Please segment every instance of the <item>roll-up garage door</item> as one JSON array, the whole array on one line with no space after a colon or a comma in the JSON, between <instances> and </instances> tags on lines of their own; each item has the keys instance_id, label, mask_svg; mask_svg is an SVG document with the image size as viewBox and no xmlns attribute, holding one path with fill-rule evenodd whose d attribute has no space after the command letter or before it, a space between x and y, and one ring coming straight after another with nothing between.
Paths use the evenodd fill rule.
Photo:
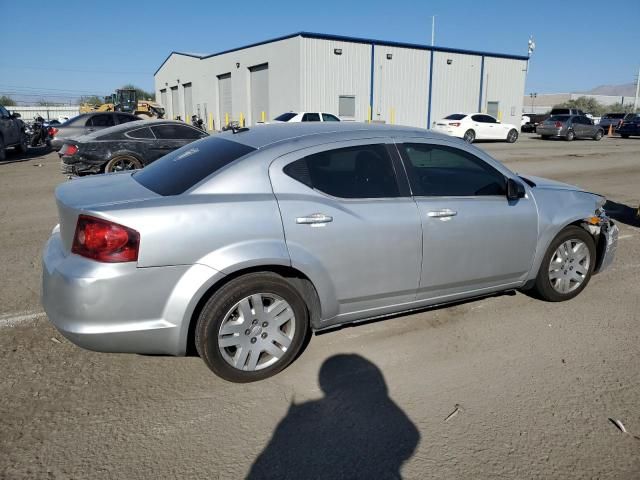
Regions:
<instances>
[{"instance_id":1,"label":"roll-up garage door","mask_svg":"<svg viewBox=\"0 0 640 480\"><path fill-rule=\"evenodd\" d=\"M254 67L250 67L251 109L251 118L252 124L269 120L269 94L268 71L268 64L263 64Z\"/></svg>"},{"instance_id":2,"label":"roll-up garage door","mask_svg":"<svg viewBox=\"0 0 640 480\"><path fill-rule=\"evenodd\" d=\"M232 98L231 77L231 73L218 76L219 92L219 127L225 126L227 117L230 122L232 119Z\"/></svg>"},{"instance_id":3,"label":"roll-up garage door","mask_svg":"<svg viewBox=\"0 0 640 480\"><path fill-rule=\"evenodd\" d=\"M171 89L172 117L174 119L176 119L180 114L178 99L178 88L176 85L175 87L171 87Z\"/></svg>"},{"instance_id":4,"label":"roll-up garage door","mask_svg":"<svg viewBox=\"0 0 640 480\"><path fill-rule=\"evenodd\" d=\"M187 83L183 85L184 91L184 112L185 116L184 120L190 122L191 118L193 114L192 95L192 83Z\"/></svg>"}]
</instances>

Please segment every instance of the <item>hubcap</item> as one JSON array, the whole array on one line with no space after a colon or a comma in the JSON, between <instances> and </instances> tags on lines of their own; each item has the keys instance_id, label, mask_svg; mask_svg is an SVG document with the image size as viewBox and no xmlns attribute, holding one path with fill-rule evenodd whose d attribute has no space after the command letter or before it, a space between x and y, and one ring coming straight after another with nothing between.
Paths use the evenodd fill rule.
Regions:
<instances>
[{"instance_id":1,"label":"hubcap","mask_svg":"<svg viewBox=\"0 0 640 480\"><path fill-rule=\"evenodd\" d=\"M466 132L464 136L464 140L469 143L471 143L474 139L474 134L471 132Z\"/></svg>"},{"instance_id":2,"label":"hubcap","mask_svg":"<svg viewBox=\"0 0 640 480\"><path fill-rule=\"evenodd\" d=\"M279 296L269 293L258 293L244 298L235 304L226 315L221 325L218 335L218 344L220 352L227 363L237 369L247 371L256 371L275 364L285 353L291 345L295 332L295 318L293 310L289 304Z\"/></svg>"},{"instance_id":3,"label":"hubcap","mask_svg":"<svg viewBox=\"0 0 640 480\"><path fill-rule=\"evenodd\" d=\"M551 285L558 292L564 294L570 293L580 287L584 281L589 270L590 262L590 254L586 244L582 241L577 239L570 239L561 244L554 253L551 259L548 272Z\"/></svg>"},{"instance_id":4,"label":"hubcap","mask_svg":"<svg viewBox=\"0 0 640 480\"><path fill-rule=\"evenodd\" d=\"M131 170L135 169L135 165L134 162L127 160L118 160L113 164L112 171L117 172L127 170Z\"/></svg>"}]
</instances>

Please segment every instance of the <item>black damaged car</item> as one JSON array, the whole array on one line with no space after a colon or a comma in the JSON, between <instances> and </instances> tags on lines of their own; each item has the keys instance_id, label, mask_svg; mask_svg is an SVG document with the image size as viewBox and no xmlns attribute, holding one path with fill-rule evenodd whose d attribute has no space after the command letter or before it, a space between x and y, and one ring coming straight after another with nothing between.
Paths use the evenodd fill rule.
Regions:
<instances>
[{"instance_id":1,"label":"black damaged car","mask_svg":"<svg viewBox=\"0 0 640 480\"><path fill-rule=\"evenodd\" d=\"M205 132L179 121L159 120L140 120L119 125L74 138L66 140L59 152L62 162L62 171L66 174L79 175L93 173L108 173L142 168L166 154L198 139L208 136Z\"/></svg>"}]
</instances>

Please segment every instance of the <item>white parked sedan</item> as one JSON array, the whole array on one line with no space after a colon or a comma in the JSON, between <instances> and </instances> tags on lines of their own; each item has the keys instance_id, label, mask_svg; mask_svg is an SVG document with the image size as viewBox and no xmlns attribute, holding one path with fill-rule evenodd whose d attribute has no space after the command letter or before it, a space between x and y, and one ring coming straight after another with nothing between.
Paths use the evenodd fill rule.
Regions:
<instances>
[{"instance_id":1,"label":"white parked sedan","mask_svg":"<svg viewBox=\"0 0 640 480\"><path fill-rule=\"evenodd\" d=\"M288 122L292 123L299 122L309 122L313 121L318 122L337 122L342 121L337 116L329 113L319 112L286 112L273 119L273 122L277 123L282 122Z\"/></svg>"},{"instance_id":2,"label":"white parked sedan","mask_svg":"<svg viewBox=\"0 0 640 480\"><path fill-rule=\"evenodd\" d=\"M514 143L518 137L518 128L510 124L504 124L489 115L481 113L456 113L448 116L434 123L432 130L437 132L464 139L467 143L472 143L476 140L503 140L509 143Z\"/></svg>"}]
</instances>

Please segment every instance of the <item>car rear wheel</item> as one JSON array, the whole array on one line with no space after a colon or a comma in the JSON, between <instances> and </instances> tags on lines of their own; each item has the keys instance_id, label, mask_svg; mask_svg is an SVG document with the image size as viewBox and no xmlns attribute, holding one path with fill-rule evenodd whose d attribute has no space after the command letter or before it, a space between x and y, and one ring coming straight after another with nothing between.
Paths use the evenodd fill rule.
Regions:
<instances>
[{"instance_id":1,"label":"car rear wheel","mask_svg":"<svg viewBox=\"0 0 640 480\"><path fill-rule=\"evenodd\" d=\"M464 141L470 144L474 142L476 137L475 134L474 130L470 129L464 133L463 138Z\"/></svg>"},{"instance_id":2,"label":"car rear wheel","mask_svg":"<svg viewBox=\"0 0 640 480\"><path fill-rule=\"evenodd\" d=\"M16 147L19 153L24 154L26 154L28 150L28 139L27 135L23 133L21 136L21 140L19 145Z\"/></svg>"},{"instance_id":3,"label":"car rear wheel","mask_svg":"<svg viewBox=\"0 0 640 480\"><path fill-rule=\"evenodd\" d=\"M513 129L508 132L506 139L507 143L514 143L516 142L518 138L518 134L517 130Z\"/></svg>"},{"instance_id":4,"label":"car rear wheel","mask_svg":"<svg viewBox=\"0 0 640 480\"><path fill-rule=\"evenodd\" d=\"M538 273L534 289L542 298L548 301L564 301L575 297L586 287L592 275L595 265L596 258L594 241L591 235L584 229L576 226L568 226L552 242L546 253Z\"/></svg>"},{"instance_id":5,"label":"car rear wheel","mask_svg":"<svg viewBox=\"0 0 640 480\"><path fill-rule=\"evenodd\" d=\"M594 136L593 138L595 141L599 141L601 140L603 136L603 132L602 130L598 130Z\"/></svg>"},{"instance_id":6,"label":"car rear wheel","mask_svg":"<svg viewBox=\"0 0 640 480\"><path fill-rule=\"evenodd\" d=\"M571 130L569 130L566 135L565 138L567 141L573 141L575 138L575 133Z\"/></svg>"},{"instance_id":7,"label":"car rear wheel","mask_svg":"<svg viewBox=\"0 0 640 480\"><path fill-rule=\"evenodd\" d=\"M134 157L130 156L117 156L108 161L105 167L105 173L119 172L121 171L138 169L142 168L142 164L139 160Z\"/></svg>"},{"instance_id":8,"label":"car rear wheel","mask_svg":"<svg viewBox=\"0 0 640 480\"><path fill-rule=\"evenodd\" d=\"M629 135L625 134L621 134L621 137L626 139L630 137Z\"/></svg>"},{"instance_id":9,"label":"car rear wheel","mask_svg":"<svg viewBox=\"0 0 640 480\"><path fill-rule=\"evenodd\" d=\"M217 291L207 302L199 315L195 336L195 343L198 353L213 372L228 381L243 383L265 379L281 371L294 360L302 347L309 332L309 316L306 304L298 290L282 276L273 273L265 272L248 274L232 280Z\"/></svg>"}]
</instances>

